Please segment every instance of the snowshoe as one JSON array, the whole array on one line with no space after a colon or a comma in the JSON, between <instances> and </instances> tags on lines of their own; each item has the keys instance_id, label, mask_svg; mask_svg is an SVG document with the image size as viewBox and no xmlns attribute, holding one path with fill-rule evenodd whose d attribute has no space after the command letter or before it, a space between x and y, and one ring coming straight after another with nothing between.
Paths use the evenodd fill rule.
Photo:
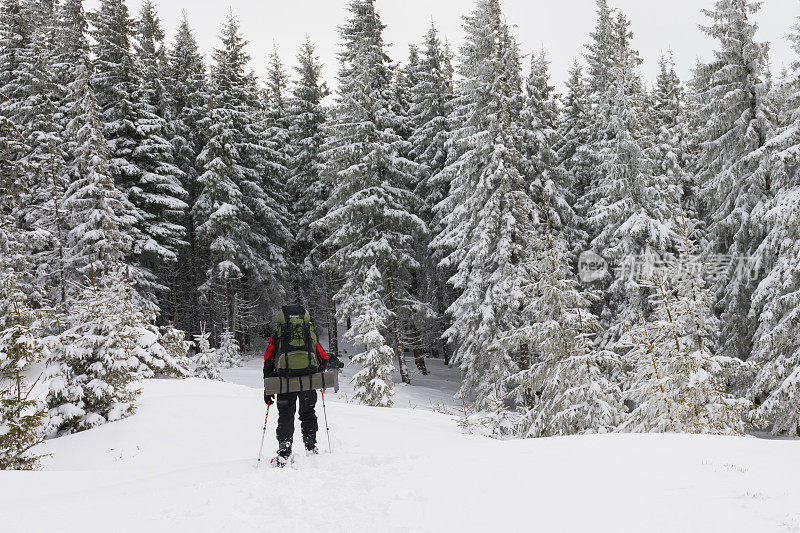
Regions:
<instances>
[{"instance_id":1,"label":"snowshoe","mask_svg":"<svg viewBox=\"0 0 800 533\"><path fill-rule=\"evenodd\" d=\"M291 462L291 456L286 456L278 455L270 461L270 465L276 468L283 468Z\"/></svg>"},{"instance_id":2,"label":"snowshoe","mask_svg":"<svg viewBox=\"0 0 800 533\"><path fill-rule=\"evenodd\" d=\"M306 446L306 455L309 456L313 455L317 455L320 453L318 448L315 444L310 446Z\"/></svg>"}]
</instances>

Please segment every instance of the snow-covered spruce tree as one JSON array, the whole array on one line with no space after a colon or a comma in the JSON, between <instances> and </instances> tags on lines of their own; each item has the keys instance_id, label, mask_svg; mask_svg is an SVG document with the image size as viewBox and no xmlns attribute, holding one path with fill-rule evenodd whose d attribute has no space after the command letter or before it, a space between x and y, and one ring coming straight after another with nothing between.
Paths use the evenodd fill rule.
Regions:
<instances>
[{"instance_id":1,"label":"snow-covered spruce tree","mask_svg":"<svg viewBox=\"0 0 800 533\"><path fill-rule=\"evenodd\" d=\"M153 113L160 117L165 119L168 95L166 88L166 52L164 44L165 35L154 3L150 0L145 0L140 9L138 18L134 21L136 36L134 47L141 78L141 97L149 112Z\"/></svg>"},{"instance_id":2,"label":"snow-covered spruce tree","mask_svg":"<svg viewBox=\"0 0 800 533\"><path fill-rule=\"evenodd\" d=\"M558 139L555 147L561 171L565 173L565 178L570 184L567 191L573 210L574 218L571 227L576 233L576 242L571 243L574 251L583 251L588 243L588 224L586 220L587 206L583 206L578 203L586 195L593 172L593 161L590 151L591 125L590 118L591 110L587 83L580 65L576 60L569 72L567 88L558 122Z\"/></svg>"},{"instance_id":3,"label":"snow-covered spruce tree","mask_svg":"<svg viewBox=\"0 0 800 533\"><path fill-rule=\"evenodd\" d=\"M785 112L789 118L766 145L769 157L764 159L761 172L771 177L773 195L753 212L753 219L761 222L766 236L758 248L757 256L765 268L765 275L753 294L751 316L758 324L753 340L753 349L747 365L756 372L747 396L759 404L755 416L759 422L771 425L773 434L800 435L800 343L798 339L798 316L800 312L800 278L794 265L800 253L800 129L800 58L794 64L785 89L787 95ZM800 57L800 23L794 27L792 38L795 50Z\"/></svg>"},{"instance_id":4,"label":"snow-covered spruce tree","mask_svg":"<svg viewBox=\"0 0 800 533\"><path fill-rule=\"evenodd\" d=\"M34 69L35 55L31 23L27 16L20 0L9 0L3 2L0 8L0 94L4 94L4 99L0 104L0 112L5 117L13 121L21 128L20 121L25 119L28 110L27 103L32 94L31 75Z\"/></svg>"},{"instance_id":5,"label":"snow-covered spruce tree","mask_svg":"<svg viewBox=\"0 0 800 533\"><path fill-rule=\"evenodd\" d=\"M100 276L125 257L132 244L131 234L135 220L135 210L123 193L116 188L111 177L105 140L103 136L97 105L89 78L88 65L84 62L79 67L76 80L69 87L70 94L68 98L72 105L74 115L65 130L66 137L75 140L69 172L72 180L66 192L64 203L67 232L65 247L65 260L73 281L79 281L93 272Z\"/></svg>"},{"instance_id":6,"label":"snow-covered spruce tree","mask_svg":"<svg viewBox=\"0 0 800 533\"><path fill-rule=\"evenodd\" d=\"M711 63L702 65L696 73L695 87L698 93L701 150L695 163L701 196L705 204L712 253L729 255L732 261L717 283L718 309L722 317L721 349L724 353L742 358L750 354L756 322L749 314L752 293L759 280L753 279L752 266L748 260L760 242L760 231L751 216L753 208L773 193L770 177L759 172L759 152L767 140L770 128L765 108L765 96L768 88L763 78L767 64L768 45L754 41L757 25L751 19L761 5L747 0L718 0L712 9L703 11L712 21L703 31L720 42Z\"/></svg>"},{"instance_id":7,"label":"snow-covered spruce tree","mask_svg":"<svg viewBox=\"0 0 800 533\"><path fill-rule=\"evenodd\" d=\"M579 283L571 272L572 258L566 239L553 235L548 227L547 233L530 243L534 250L528 265L530 282L522 288L525 296L521 313L526 323L505 341L524 348L531 356L530 366L508 379L516 385L516 402L521 415L517 430L522 438L611 432L623 421L626 412L619 387L608 378L608 370L620 364L618 356L610 351L596 350L591 339L599 328L599 319L589 311L596 294L582 291Z\"/></svg>"},{"instance_id":8,"label":"snow-covered spruce tree","mask_svg":"<svg viewBox=\"0 0 800 533\"><path fill-rule=\"evenodd\" d=\"M193 206L202 191L198 179L203 172L202 166L198 161L198 157L207 142L205 121L209 99L204 61L185 16L180 23L174 43L168 52L165 77L167 109L168 136L173 148L174 162L181 172L183 189L187 192L188 206ZM175 289L177 323L187 331L198 332L201 318L198 294L206 268L198 240L197 229L199 222L192 209L186 209L182 223L185 229L187 245L178 249L178 269L180 282Z\"/></svg>"},{"instance_id":9,"label":"snow-covered spruce tree","mask_svg":"<svg viewBox=\"0 0 800 533\"><path fill-rule=\"evenodd\" d=\"M417 240L414 244L414 257L420 267L411 270L408 289L411 299L408 304L401 307L402 311L399 317L400 327L399 345L412 352L417 369L424 375L428 374L425 358L425 351L433 346L441 332L437 332L437 317L433 308L435 297L435 278L428 276L429 272L435 274L435 269L428 251L428 238ZM415 157L411 140L417 127L411 112L414 88L419 84L422 66L418 45L410 44L408 61L403 67L395 69L393 80L394 105L394 130L400 138L407 142L405 149L400 155L413 161ZM421 167L414 173L408 187L413 193L417 191L423 178ZM418 200L415 204L414 214L424 221L427 211L423 203Z\"/></svg>"},{"instance_id":10,"label":"snow-covered spruce tree","mask_svg":"<svg viewBox=\"0 0 800 533\"><path fill-rule=\"evenodd\" d=\"M29 257L18 226L12 213L19 183L20 166L17 162L20 150L19 135L11 121L4 117L0 117L0 469L27 469L36 467L37 458L29 454L28 450L40 441L43 434L41 430L45 413L41 405L30 397L31 385L25 380L30 364L45 356L45 348L41 340L41 318L31 309L25 289L30 283L23 275L26 270L30 272Z\"/></svg>"},{"instance_id":11,"label":"snow-covered spruce tree","mask_svg":"<svg viewBox=\"0 0 800 533\"><path fill-rule=\"evenodd\" d=\"M410 90L409 120L413 130L411 137L413 159L419 166L418 173L419 177L415 192L422 203L420 215L429 227L431 236L441 231L441 218L434 208L449 194L449 182L435 181L447 164L449 151L447 145L450 129L448 119L453 93L453 73L451 53L441 41L433 23L425 36L415 77L416 82ZM442 338L448 326L446 312L453 299L446 280L453 274L437 267L443 254L431 252L429 239L418 243L418 260L422 266L420 270L420 282L421 300L428 303L434 315L426 320L428 343L443 355L445 364L449 364L451 357L450 345Z\"/></svg>"},{"instance_id":12,"label":"snow-covered spruce tree","mask_svg":"<svg viewBox=\"0 0 800 533\"><path fill-rule=\"evenodd\" d=\"M154 90L141 76L143 55L133 53L132 46L136 29L123 0L102 0L99 9L92 17L93 61L92 85L97 98L109 154L110 173L115 183L127 196L136 209L137 218L133 246L126 260L131 266L131 279L142 297L152 309L159 310L158 303L168 289L158 277L160 265L176 263L177 258L176 250L183 244L183 228L178 224L186 207L184 191L179 181L180 171L173 165L172 146L164 139L165 121L157 115L157 108L152 105ZM156 49L154 42L139 47L141 53L146 48ZM158 32L148 31L148 38L157 38Z\"/></svg>"},{"instance_id":13,"label":"snow-covered spruce tree","mask_svg":"<svg viewBox=\"0 0 800 533\"><path fill-rule=\"evenodd\" d=\"M52 378L48 395L50 430L52 436L74 433L126 417L133 413L135 400L140 392L135 388L139 377L137 372L140 362L136 356L137 334L129 325L139 320L127 313L142 313L137 298L131 299L133 289L122 273L129 267L113 265L101 276L91 276L82 288L68 316L64 331L53 341L52 350L53 355L49 373Z\"/></svg>"},{"instance_id":14,"label":"snow-covered spruce tree","mask_svg":"<svg viewBox=\"0 0 800 533\"><path fill-rule=\"evenodd\" d=\"M294 211L294 200L297 196L292 188L291 177L289 169L293 145L290 129L291 125L290 104L288 91L289 79L275 45L269 57L266 80L266 88L263 92L263 132L261 143L268 153L270 181L269 186L275 190L277 196L285 207L288 225L292 229L297 221L299 213ZM287 281L291 287L294 301L301 301L301 284L303 277L302 269L295 266L286 273ZM302 265L303 259L293 239L287 252L293 265Z\"/></svg>"},{"instance_id":15,"label":"snow-covered spruce tree","mask_svg":"<svg viewBox=\"0 0 800 533\"><path fill-rule=\"evenodd\" d=\"M595 28L590 35L591 41L586 47L585 58L588 66L587 77L589 92L595 97L605 92L608 87L612 82L612 70L614 66L618 43L615 43L613 27L613 11L609 6L607 0L596 0L597 10L597 20Z\"/></svg>"},{"instance_id":16,"label":"snow-covered spruce tree","mask_svg":"<svg viewBox=\"0 0 800 533\"><path fill-rule=\"evenodd\" d=\"M319 265L325 255L320 248L325 236L312 224L324 214L323 205L330 193L330 185L322 179L323 163L321 152L325 142L324 126L328 116L322 102L330 93L321 73L322 68L314 46L308 38L299 51L295 68L296 76L289 101L291 148L288 170L287 188L293 204L290 210L295 215L292 259L296 265L302 265L302 274L306 280L301 287L301 301L307 301L312 316L323 317L329 333L329 347L332 353L338 353L338 337L333 282L330 272L320 269Z\"/></svg>"},{"instance_id":17,"label":"snow-covered spruce tree","mask_svg":"<svg viewBox=\"0 0 800 533\"><path fill-rule=\"evenodd\" d=\"M575 152L570 154L569 151L561 154L564 159L569 154L573 161L565 164L565 168L571 173L575 190L575 210L582 225L578 227L586 231L587 244L596 236L596 230L588 221L593 203L589 193L599 180L601 174L597 168L601 162L600 143L606 137L603 130L606 125L604 114L607 110L608 94L612 79L612 70L616 63L619 47L614 34L612 12L606 0L597 0L597 21L584 55L587 65L585 80L573 79L570 87L575 91L573 103L578 109L565 109L565 113L573 112L575 121L572 125L577 129L572 132Z\"/></svg>"},{"instance_id":18,"label":"snow-covered spruce tree","mask_svg":"<svg viewBox=\"0 0 800 533\"><path fill-rule=\"evenodd\" d=\"M618 49L609 84L601 99L597 117L602 117L601 136L594 141L593 150L599 161L595 177L589 187L583 204L591 206L588 221L594 237L590 247L607 259L620 273L612 279L606 293L602 320L611 327L604 333L603 344L610 347L622 336L623 323L635 323L641 314L649 315L649 289L638 282L641 267L651 265L665 253L677 249L678 238L675 230L678 218L675 199L680 197L680 184L654 172L653 165L646 151L650 141L647 136L648 130L642 111L643 94L636 67L639 63L638 54L629 48L630 38L626 22L621 14L616 24L616 41Z\"/></svg>"},{"instance_id":19,"label":"snow-covered spruce tree","mask_svg":"<svg viewBox=\"0 0 800 533\"><path fill-rule=\"evenodd\" d=\"M200 224L197 228L198 240L208 258L205 282L200 289L204 312L214 324L235 334L247 327L242 322L243 305L248 299L269 302L281 301L281 272L285 272L285 251L289 237L282 203L271 194L283 194L269 177L275 165L264 152L259 135L259 103L255 77L246 70L249 59L244 50L246 43L241 36L237 19L231 14L222 29L222 47L215 51L209 87L210 103L206 124L209 140L197 160L205 169L198 179L200 193L193 207L193 215Z\"/></svg>"},{"instance_id":20,"label":"snow-covered spruce tree","mask_svg":"<svg viewBox=\"0 0 800 533\"><path fill-rule=\"evenodd\" d=\"M173 323L160 329L161 337L160 344L164 349L165 355L164 359L171 362L163 372L167 376L184 378L191 376L189 352L193 342L186 340L186 332L176 328Z\"/></svg>"},{"instance_id":21,"label":"snow-covered spruce tree","mask_svg":"<svg viewBox=\"0 0 800 533\"><path fill-rule=\"evenodd\" d=\"M353 356L351 360L362 368L353 377L355 399L367 405L381 407L392 407L393 385L391 375L394 368L392 361L395 352L387 344L382 333L387 327L386 318L392 314L385 306L380 294L381 286L381 274L374 264L368 270L361 286L357 287L352 306L359 311L354 316L351 327L344 337L357 347L363 347L364 351Z\"/></svg>"},{"instance_id":22,"label":"snow-covered spruce tree","mask_svg":"<svg viewBox=\"0 0 800 533\"><path fill-rule=\"evenodd\" d=\"M31 469L36 467L38 458L27 452L44 438L43 425L46 413L43 403L30 397L34 384L28 382L27 375L31 365L44 359L47 353L42 330L41 317L30 307L27 296L16 286L19 275L6 260L0 260L0 470L17 469ZM4 259L14 254L7 248L12 243L0 237L0 250Z\"/></svg>"},{"instance_id":23,"label":"snow-covered spruce tree","mask_svg":"<svg viewBox=\"0 0 800 533\"><path fill-rule=\"evenodd\" d=\"M47 298L45 284L60 285L63 270L59 254L59 214L56 208L64 189L60 177L63 160L61 129L55 113L56 88L51 73L50 25L45 25L32 10L34 6L12 0L0 6L0 94L5 95L0 105L0 114L14 121L26 146L25 152L20 154L21 171L19 178L25 185L19 189L19 200L16 207L18 222L30 231L26 245L36 277L35 284L36 291L30 294L34 305L41 305Z\"/></svg>"},{"instance_id":24,"label":"snow-covered spruce tree","mask_svg":"<svg viewBox=\"0 0 800 533\"><path fill-rule=\"evenodd\" d=\"M289 79L275 45L270 56L267 70L266 87L264 94L264 135L269 142L268 147L271 152L271 163L275 166L271 169L274 179L285 189L288 178L286 171L292 149L291 145L289 99L288 91Z\"/></svg>"},{"instance_id":25,"label":"snow-covered spruce tree","mask_svg":"<svg viewBox=\"0 0 800 533\"><path fill-rule=\"evenodd\" d=\"M194 358L195 369L194 370L194 376L201 379L206 379L222 381L223 380L220 373L218 357L215 350L209 345L210 333L205 331L205 326L201 324L200 333L196 335L194 342L196 350L196 354Z\"/></svg>"},{"instance_id":26,"label":"snow-covered spruce tree","mask_svg":"<svg viewBox=\"0 0 800 533\"><path fill-rule=\"evenodd\" d=\"M80 151L77 138L77 128L69 129L74 120L86 120L86 117L78 118L78 114L87 110L82 100L86 95L76 89L81 79L85 84L90 72L89 61L88 24L82 0L65 0L56 7L54 34L54 50L52 60L52 78L57 82L57 89L55 103L57 109L56 114L62 131L64 163L59 181L62 189L58 202L54 202L53 210L57 226L56 230L62 267L60 291L51 291L51 296L58 302L65 302L68 298L70 275L70 266L66 258L67 234L70 229L69 216L64 205L67 188L75 181L81 179L79 164L76 160Z\"/></svg>"},{"instance_id":27,"label":"snow-covered spruce tree","mask_svg":"<svg viewBox=\"0 0 800 533\"><path fill-rule=\"evenodd\" d=\"M408 289L411 272L419 267L413 253L415 240L425 237L425 223L416 214L416 199L410 188L417 166L401 155L408 152L410 145L395 132L394 96L391 84L392 71L384 49L383 34L384 26L375 10L374 0L352 0L348 7L352 17L339 29L343 43L337 100L325 130L327 139L324 150L326 163L325 178L332 186L331 196L326 203L326 214L317 224L331 233L323 244L331 253L322 266L343 276L345 282L336 296L339 316L355 316L370 311L356 305L355 293L373 266L380 272L378 293L381 307L372 310L389 329L389 342L395 349L402 380L408 384L409 378L403 355L399 348L401 307L414 301Z\"/></svg>"},{"instance_id":28,"label":"snow-covered spruce tree","mask_svg":"<svg viewBox=\"0 0 800 533\"><path fill-rule=\"evenodd\" d=\"M652 94L654 137L652 145L648 150L648 156L653 165L652 171L670 183L679 185L681 189L681 204L687 216L690 230L698 225L699 208L693 174L688 171L690 163L689 148L689 127L687 118L684 89L675 71L674 59L670 53L670 57L662 56L659 61L660 71Z\"/></svg>"},{"instance_id":29,"label":"snow-covered spruce tree","mask_svg":"<svg viewBox=\"0 0 800 533\"><path fill-rule=\"evenodd\" d=\"M232 331L225 329L220 337L219 346L216 351L216 356L219 364L224 368L230 368L237 367L242 365L242 358L239 344L235 337L235 335Z\"/></svg>"},{"instance_id":30,"label":"snow-covered spruce tree","mask_svg":"<svg viewBox=\"0 0 800 533\"><path fill-rule=\"evenodd\" d=\"M188 208L186 201L188 197L181 180L181 171L174 164L173 147L167 139L169 135L168 125L165 119L167 96L164 89L165 67L164 34L153 3L148 0L143 4L134 28L135 42L135 62L138 79L135 96L138 101L139 113L135 125L138 136L138 145L131 155L132 161L140 170L138 181L130 190L130 198L144 216L140 225L144 240L136 246L141 264L156 277L157 286L153 286L159 296L158 306L163 316L173 318L176 313L174 296L166 297L165 287L172 291L176 291L178 251L186 245L185 238L186 230L183 226L184 214Z\"/></svg>"},{"instance_id":31,"label":"snow-covered spruce tree","mask_svg":"<svg viewBox=\"0 0 800 533\"><path fill-rule=\"evenodd\" d=\"M713 314L714 295L704 282L707 275L703 261L684 224L684 243L680 255L663 269L655 272L652 283L654 312L651 318L641 317L638 324L630 326L624 339L632 349L626 356L632 365L631 386L624 394L624 399L635 407L619 430L633 432L660 432L741 434L746 430L741 416L752 406L748 400L734 397L727 392L741 368L742 361L718 350L719 321Z\"/></svg>"},{"instance_id":32,"label":"snow-covered spruce tree","mask_svg":"<svg viewBox=\"0 0 800 533\"><path fill-rule=\"evenodd\" d=\"M522 305L522 286L527 283L526 260L529 252L528 239L538 216L526 182L522 128L519 119L524 106L520 59L517 46L508 26L503 20L498 0L479 0L471 14L465 18L466 43L462 47L459 68L462 79L457 83L455 105L452 122L455 128L451 142L456 155L443 172L451 184L449 196L436 207L443 218L443 231L433 239L432 246L451 251L442 262L443 267L452 266L457 271L449 281L460 294L449 309L453 322L446 335L456 346L455 361L460 364L463 374L462 394L474 398L478 407L483 408L491 394L506 398L507 377L515 373L523 358L521 352L499 341L524 325L518 312Z\"/></svg>"},{"instance_id":33,"label":"snow-covered spruce tree","mask_svg":"<svg viewBox=\"0 0 800 533\"><path fill-rule=\"evenodd\" d=\"M525 106L521 115L523 126L526 171L531 195L541 205L548 205L549 222L554 232L564 232L564 237L574 233L574 214L568 188L569 177L558 164L558 156L555 149L560 140L557 128L559 113L554 86L550 86L549 64L543 50L539 55L532 55L530 73L525 82ZM577 236L573 235L567 239L571 242L577 241Z\"/></svg>"}]
</instances>

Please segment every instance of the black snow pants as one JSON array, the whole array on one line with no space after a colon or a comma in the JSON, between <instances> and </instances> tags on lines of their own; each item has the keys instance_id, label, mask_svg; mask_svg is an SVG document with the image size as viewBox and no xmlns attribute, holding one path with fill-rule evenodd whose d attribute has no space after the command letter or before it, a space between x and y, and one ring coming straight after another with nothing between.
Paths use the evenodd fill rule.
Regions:
<instances>
[{"instance_id":1,"label":"black snow pants","mask_svg":"<svg viewBox=\"0 0 800 533\"><path fill-rule=\"evenodd\" d=\"M317 390L278 394L276 402L279 414L277 429L277 439L280 447L284 448L287 444L290 448L293 439L295 423L294 419L299 399L299 416L304 444L309 448L316 444L316 437L318 429L318 424L315 412L315 407L317 400Z\"/></svg>"}]
</instances>

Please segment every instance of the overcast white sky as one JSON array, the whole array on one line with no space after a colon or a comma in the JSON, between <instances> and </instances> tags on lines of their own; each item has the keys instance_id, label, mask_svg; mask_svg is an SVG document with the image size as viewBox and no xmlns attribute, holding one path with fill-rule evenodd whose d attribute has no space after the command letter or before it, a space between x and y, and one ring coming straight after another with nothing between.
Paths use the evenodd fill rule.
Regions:
<instances>
[{"instance_id":1,"label":"overcast white sky","mask_svg":"<svg viewBox=\"0 0 800 533\"><path fill-rule=\"evenodd\" d=\"M252 68L263 77L267 58L274 41L285 63L293 64L296 51L307 35L317 44L329 85L335 85L338 26L348 17L345 8L349 0L156 0L167 35L171 39L182 13L186 12L202 50L208 56L217 44L219 26L231 8L240 19L253 61ZM713 5L714 0L611 0L610 4L623 10L630 17L635 35L634 44L645 61L642 71L649 84L655 77L661 51L673 50L682 79L688 79L696 60L710 57L714 42L701 33L697 25L706 21L699 10ZM506 18L516 26L516 33L525 54L545 48L550 59L553 79L560 88L574 57L580 55L594 25L596 13L595 0L502 0ZM405 60L409 43L419 41L432 20L452 43L458 45L462 40L461 17L472 9L474 0L377 0L376 5L387 28L385 36L394 60ZM757 19L760 26L758 39L771 42L772 71L779 72L796 59L786 38L800 13L800 0L765 0ZM137 15L142 0L127 0L132 14ZM94 9L99 0L88 0L87 9Z\"/></svg>"}]
</instances>

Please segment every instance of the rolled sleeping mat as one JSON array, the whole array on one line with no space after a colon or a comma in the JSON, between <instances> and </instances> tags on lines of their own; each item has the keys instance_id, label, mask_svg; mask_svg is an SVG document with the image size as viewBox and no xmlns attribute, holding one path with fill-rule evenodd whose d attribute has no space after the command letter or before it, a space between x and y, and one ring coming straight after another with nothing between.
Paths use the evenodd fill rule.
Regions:
<instances>
[{"instance_id":1,"label":"rolled sleeping mat","mask_svg":"<svg viewBox=\"0 0 800 533\"><path fill-rule=\"evenodd\" d=\"M333 388L337 380L336 371L323 372L308 375L293 377L272 377L264 379L265 394L280 394Z\"/></svg>"}]
</instances>

